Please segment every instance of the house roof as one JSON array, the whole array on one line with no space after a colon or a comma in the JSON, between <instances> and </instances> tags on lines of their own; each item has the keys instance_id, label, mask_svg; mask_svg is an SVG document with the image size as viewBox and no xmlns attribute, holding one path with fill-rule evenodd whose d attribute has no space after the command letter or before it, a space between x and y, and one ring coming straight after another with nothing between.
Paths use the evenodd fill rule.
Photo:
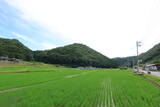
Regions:
<instances>
[{"instance_id":1,"label":"house roof","mask_svg":"<svg viewBox=\"0 0 160 107\"><path fill-rule=\"evenodd\" d=\"M148 64L145 66L160 66L160 63L156 63L158 64Z\"/></svg>"}]
</instances>

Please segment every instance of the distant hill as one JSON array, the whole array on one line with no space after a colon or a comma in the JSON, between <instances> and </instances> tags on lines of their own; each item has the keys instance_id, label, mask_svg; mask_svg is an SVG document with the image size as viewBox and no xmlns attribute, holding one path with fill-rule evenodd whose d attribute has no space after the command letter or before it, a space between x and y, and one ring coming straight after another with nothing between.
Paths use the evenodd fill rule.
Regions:
<instances>
[{"instance_id":1,"label":"distant hill","mask_svg":"<svg viewBox=\"0 0 160 107\"><path fill-rule=\"evenodd\" d=\"M22 60L31 61L33 58L32 51L28 48L22 44L22 43L15 39L8 39L0 38L0 56L7 56L11 58L24 59Z\"/></svg>"},{"instance_id":2,"label":"distant hill","mask_svg":"<svg viewBox=\"0 0 160 107\"><path fill-rule=\"evenodd\" d=\"M137 60L136 57L137 56L130 56L128 57L121 57L113 58L112 60L116 61L118 64L118 66L126 66L131 67L135 65Z\"/></svg>"},{"instance_id":3,"label":"distant hill","mask_svg":"<svg viewBox=\"0 0 160 107\"><path fill-rule=\"evenodd\" d=\"M152 63L160 63L160 43L156 45L152 48L146 52L141 54L140 57L142 59L143 63L149 62Z\"/></svg>"},{"instance_id":4,"label":"distant hill","mask_svg":"<svg viewBox=\"0 0 160 107\"><path fill-rule=\"evenodd\" d=\"M87 46L82 44L78 44L77 43L70 45L53 49L52 50L40 51L35 51L34 53L34 57L36 61L39 61L47 63L58 64L68 65L73 67L84 66L90 66L106 68L111 67L115 67L117 66L116 63L107 57L94 50Z\"/></svg>"},{"instance_id":5,"label":"distant hill","mask_svg":"<svg viewBox=\"0 0 160 107\"><path fill-rule=\"evenodd\" d=\"M156 45L152 48L146 52L143 53L139 55L139 59L143 60L142 61L141 63L143 64L148 63L160 63L160 43ZM137 59L137 57L135 56L130 56L132 57L117 58L113 58L113 60L117 62L119 65L120 66L131 66L136 65Z\"/></svg>"},{"instance_id":6,"label":"distant hill","mask_svg":"<svg viewBox=\"0 0 160 107\"><path fill-rule=\"evenodd\" d=\"M22 43L15 39L8 39L0 38L0 56L7 56L11 58L23 59L24 60L29 61L33 61L31 60L42 62L54 64L58 64L65 65L73 67L84 66L89 66L105 68L110 68L117 67L117 63L114 61L105 56L98 52L85 45L81 44L77 44L77 43L70 45L49 50L39 51L33 51L28 48L22 44Z\"/></svg>"}]
</instances>

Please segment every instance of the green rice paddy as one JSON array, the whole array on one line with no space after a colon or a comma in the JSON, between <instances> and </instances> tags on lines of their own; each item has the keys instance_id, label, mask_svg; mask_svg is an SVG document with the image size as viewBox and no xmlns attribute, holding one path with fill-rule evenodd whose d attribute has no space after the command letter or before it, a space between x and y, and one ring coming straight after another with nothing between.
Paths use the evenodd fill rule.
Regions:
<instances>
[{"instance_id":1,"label":"green rice paddy","mask_svg":"<svg viewBox=\"0 0 160 107\"><path fill-rule=\"evenodd\" d=\"M52 65L42 64L28 64L16 65L12 65L6 66L4 65L0 67L0 107L160 107L160 88L157 87L150 82L146 81L143 77L139 76L133 74L131 70L106 69L86 70L82 70L74 68L57 67ZM14 71L20 71L18 72L12 72ZM28 72L22 72L26 70Z\"/></svg>"}]
</instances>

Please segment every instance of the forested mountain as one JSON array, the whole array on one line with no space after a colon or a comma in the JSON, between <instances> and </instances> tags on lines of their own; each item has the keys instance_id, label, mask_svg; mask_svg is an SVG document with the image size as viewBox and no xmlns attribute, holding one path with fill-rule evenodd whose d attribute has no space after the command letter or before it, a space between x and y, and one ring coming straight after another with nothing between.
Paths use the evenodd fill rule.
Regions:
<instances>
[{"instance_id":1,"label":"forested mountain","mask_svg":"<svg viewBox=\"0 0 160 107\"><path fill-rule=\"evenodd\" d=\"M140 64L151 63L160 63L160 43L156 45L152 48L146 52L141 54L140 53L139 59L143 61L139 63L142 63ZM127 66L131 67L132 65L136 65L137 59L137 57L135 56L130 56L132 57L117 58L113 58L113 60L117 62L119 65L120 66Z\"/></svg>"},{"instance_id":2,"label":"forested mountain","mask_svg":"<svg viewBox=\"0 0 160 107\"><path fill-rule=\"evenodd\" d=\"M140 55L141 60L142 58L143 63L149 62L152 63L160 63L160 43L156 45L152 48L146 52Z\"/></svg>"},{"instance_id":3,"label":"forested mountain","mask_svg":"<svg viewBox=\"0 0 160 107\"><path fill-rule=\"evenodd\" d=\"M33 55L31 50L22 44L22 43L15 39L8 39L0 38L0 56L7 56L11 58L24 59L22 60L31 61L33 59Z\"/></svg>"},{"instance_id":4,"label":"forested mountain","mask_svg":"<svg viewBox=\"0 0 160 107\"><path fill-rule=\"evenodd\" d=\"M75 44L70 45L53 49L52 50L40 51L35 51L34 53L34 57L36 61L41 61L46 63L59 64L68 65L73 67L84 66L90 66L106 68L111 67L116 67L117 65L116 63L107 57L92 49L85 45L81 44L79 44L75 43Z\"/></svg>"},{"instance_id":5,"label":"forested mountain","mask_svg":"<svg viewBox=\"0 0 160 107\"><path fill-rule=\"evenodd\" d=\"M70 45L53 49L52 50L36 51L32 51L28 48L22 44L22 43L15 39L8 39L0 38L0 56L7 56L11 58L24 59L22 60L30 61L32 60L37 61L54 64L60 64L74 67L83 66L90 66L106 68L111 67L117 67L117 64L112 60L96 51L92 49L85 45L81 44L77 44L77 43Z\"/></svg>"},{"instance_id":6,"label":"forested mountain","mask_svg":"<svg viewBox=\"0 0 160 107\"><path fill-rule=\"evenodd\" d=\"M55 64L59 64L68 65L73 67L82 66L87 66L102 67L106 68L111 67L123 66L127 66L131 67L136 64L137 60L136 56L127 57L121 58L113 58L112 60L96 51L92 49L85 45L81 44L77 44L77 43L70 45L62 47L59 47L51 50L39 51L33 51L28 48L22 44L22 43L15 39L8 39L0 38L0 56L7 56L11 58L24 59L22 60L30 61L32 60L39 61L47 63ZM160 43L159 43L152 48L146 52L141 54L138 59L142 59L142 62L143 64L148 63L160 63Z\"/></svg>"},{"instance_id":7,"label":"forested mountain","mask_svg":"<svg viewBox=\"0 0 160 107\"><path fill-rule=\"evenodd\" d=\"M136 65L137 60L136 56L131 56L129 57L124 57L120 58L122 57L113 58L112 60L116 61L118 64L118 66L123 66L134 67L132 66Z\"/></svg>"}]
</instances>

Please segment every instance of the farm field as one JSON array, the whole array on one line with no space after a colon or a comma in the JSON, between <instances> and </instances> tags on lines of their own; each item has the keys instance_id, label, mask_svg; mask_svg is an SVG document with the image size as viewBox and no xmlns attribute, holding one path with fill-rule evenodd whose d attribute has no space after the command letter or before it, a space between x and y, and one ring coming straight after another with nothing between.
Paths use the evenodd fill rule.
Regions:
<instances>
[{"instance_id":1,"label":"farm field","mask_svg":"<svg viewBox=\"0 0 160 107\"><path fill-rule=\"evenodd\" d=\"M59 66L59 67L51 65L35 63L36 64L28 63L24 63L26 64L14 65L15 64L3 65L1 63L0 70L0 107L160 107L160 88L156 87L150 82L146 81L143 77L139 76L133 74L131 70L107 69L85 70L75 69L71 68L67 68Z\"/></svg>"}]
</instances>

